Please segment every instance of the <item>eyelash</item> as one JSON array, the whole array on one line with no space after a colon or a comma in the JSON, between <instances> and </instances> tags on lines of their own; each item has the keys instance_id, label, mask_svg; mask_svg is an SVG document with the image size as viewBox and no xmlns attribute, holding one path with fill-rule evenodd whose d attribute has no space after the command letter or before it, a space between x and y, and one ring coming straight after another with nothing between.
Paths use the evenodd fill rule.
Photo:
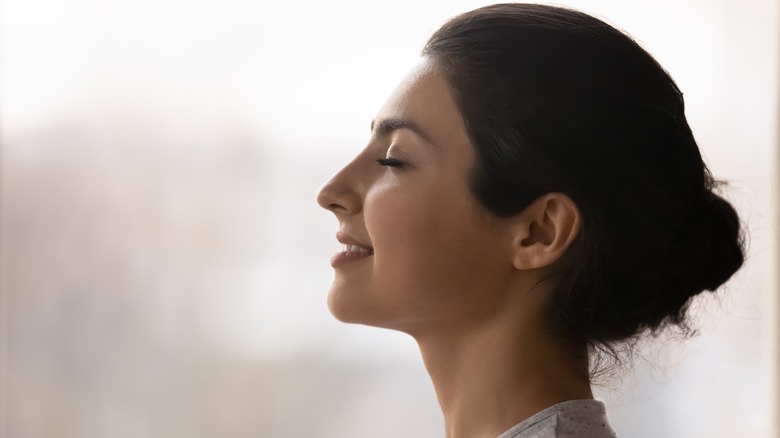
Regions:
<instances>
[{"instance_id":1,"label":"eyelash","mask_svg":"<svg viewBox=\"0 0 780 438\"><path fill-rule=\"evenodd\" d=\"M387 167L398 168L403 168L408 164L404 162L395 158L377 158L376 161L379 165Z\"/></svg>"}]
</instances>

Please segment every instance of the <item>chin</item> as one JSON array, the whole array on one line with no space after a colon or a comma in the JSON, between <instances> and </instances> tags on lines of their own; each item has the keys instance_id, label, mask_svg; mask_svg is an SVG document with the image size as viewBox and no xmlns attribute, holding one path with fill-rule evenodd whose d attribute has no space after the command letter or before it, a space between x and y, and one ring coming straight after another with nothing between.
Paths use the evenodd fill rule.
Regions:
<instances>
[{"instance_id":1,"label":"chin","mask_svg":"<svg viewBox=\"0 0 780 438\"><path fill-rule=\"evenodd\" d=\"M345 294L344 291L332 287L328 294L328 298L327 302L330 313L338 320L345 323L361 323L365 324L366 314L365 309L361 308L354 296L349 296L352 294Z\"/></svg>"},{"instance_id":2,"label":"chin","mask_svg":"<svg viewBox=\"0 0 780 438\"><path fill-rule=\"evenodd\" d=\"M331 314L339 321L345 323L366 325L376 327L394 329L393 324L389 324L385 315L378 312L379 306L373 305L365 300L365 296L359 294L345 293L346 291L337 289L332 287L328 295L327 303Z\"/></svg>"}]
</instances>

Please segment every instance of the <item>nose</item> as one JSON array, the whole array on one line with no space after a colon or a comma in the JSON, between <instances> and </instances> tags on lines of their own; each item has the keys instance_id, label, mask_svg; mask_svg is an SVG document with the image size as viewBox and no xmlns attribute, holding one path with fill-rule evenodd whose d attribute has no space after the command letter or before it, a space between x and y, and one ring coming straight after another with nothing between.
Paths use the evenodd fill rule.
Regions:
<instances>
[{"instance_id":1,"label":"nose","mask_svg":"<svg viewBox=\"0 0 780 438\"><path fill-rule=\"evenodd\" d=\"M317 202L321 207L330 211L337 215L349 215L358 213L361 208L361 199L356 182L352 180L350 169L351 165L348 165L331 178L319 191L317 198Z\"/></svg>"}]
</instances>

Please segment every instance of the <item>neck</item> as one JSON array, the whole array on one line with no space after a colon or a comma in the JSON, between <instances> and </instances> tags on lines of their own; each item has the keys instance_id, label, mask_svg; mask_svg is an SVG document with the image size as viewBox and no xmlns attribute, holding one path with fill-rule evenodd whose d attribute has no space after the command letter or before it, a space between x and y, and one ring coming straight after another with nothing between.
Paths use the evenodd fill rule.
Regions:
<instances>
[{"instance_id":1,"label":"neck","mask_svg":"<svg viewBox=\"0 0 780 438\"><path fill-rule=\"evenodd\" d=\"M479 437L494 438L521 421L550 406L568 400L592 398L588 374L587 352L585 348L573 355L571 349L561 348L557 343L519 327L523 320L514 319L509 323L494 322L469 331L456 334L416 336L427 369L431 377L444 415L447 438Z\"/></svg>"}]
</instances>

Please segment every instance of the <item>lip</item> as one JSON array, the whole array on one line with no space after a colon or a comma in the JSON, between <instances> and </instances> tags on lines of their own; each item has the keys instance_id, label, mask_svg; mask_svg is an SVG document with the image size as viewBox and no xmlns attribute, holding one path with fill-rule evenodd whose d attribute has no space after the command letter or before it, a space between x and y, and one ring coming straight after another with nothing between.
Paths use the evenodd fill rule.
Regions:
<instances>
[{"instance_id":1,"label":"lip","mask_svg":"<svg viewBox=\"0 0 780 438\"><path fill-rule=\"evenodd\" d=\"M348 251L342 250L333 255L331 259L331 266L335 268L357 261L365 259L373 256L373 248L369 245L365 244L343 232L338 232L336 236L338 242L344 245L353 245L368 249L368 252Z\"/></svg>"}]
</instances>

